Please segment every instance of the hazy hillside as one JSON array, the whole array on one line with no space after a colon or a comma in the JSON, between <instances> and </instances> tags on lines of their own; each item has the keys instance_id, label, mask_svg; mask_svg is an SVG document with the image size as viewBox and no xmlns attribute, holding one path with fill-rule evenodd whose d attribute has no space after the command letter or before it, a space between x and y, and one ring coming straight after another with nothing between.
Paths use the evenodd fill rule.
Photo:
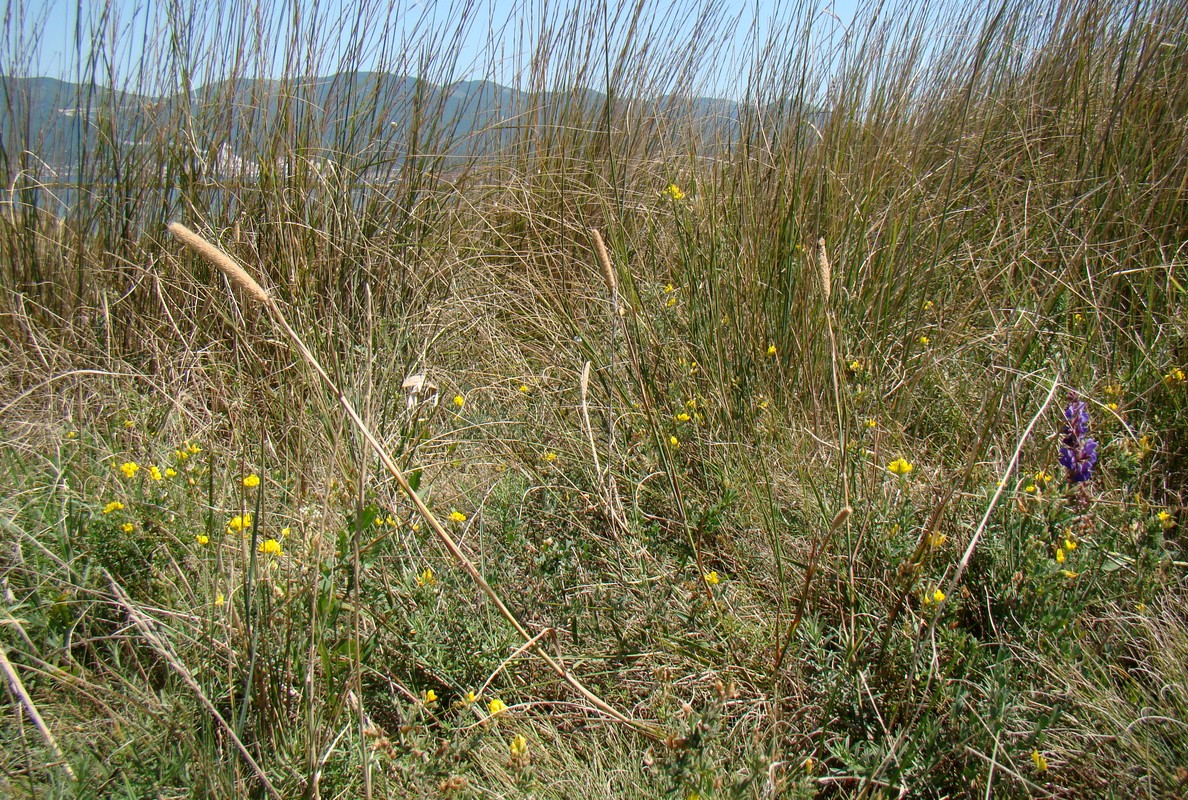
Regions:
<instances>
[{"instance_id":1,"label":"hazy hillside","mask_svg":"<svg viewBox=\"0 0 1188 800\"><path fill-rule=\"evenodd\" d=\"M361 154L401 157L419 138L450 141L448 155L456 160L497 152L516 138L518 129L550 123L549 114L604 114L605 94L590 90L532 95L487 81L459 81L444 87L414 78L374 72L348 72L326 77L261 80L236 79L205 84L190 95L149 96L69 83L51 78L0 78L0 148L10 165L21 163L23 149L33 153L32 170L41 161L62 177L73 173L85 153L172 144L207 162L211 174L227 177L248 167L230 157L252 164L253 175L261 160L276 150L278 135L297 141L308 158L348 158ZM664 97L634 102L634 114L659 117L699 128L708 136L724 142L737 133L738 109L734 102L716 99ZM618 117L622 110L620 103L612 113Z\"/></svg>"}]
</instances>

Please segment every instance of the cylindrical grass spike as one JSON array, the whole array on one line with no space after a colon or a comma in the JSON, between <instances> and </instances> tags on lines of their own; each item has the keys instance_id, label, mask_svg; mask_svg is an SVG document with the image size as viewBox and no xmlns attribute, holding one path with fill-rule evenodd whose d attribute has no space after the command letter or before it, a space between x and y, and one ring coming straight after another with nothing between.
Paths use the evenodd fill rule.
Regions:
<instances>
[{"instance_id":1,"label":"cylindrical grass spike","mask_svg":"<svg viewBox=\"0 0 1188 800\"><path fill-rule=\"evenodd\" d=\"M266 306L271 305L272 301L271 297L232 257L216 246L179 223L173 222L168 225L168 229L177 239L225 274L232 284L254 299Z\"/></svg>"}]
</instances>

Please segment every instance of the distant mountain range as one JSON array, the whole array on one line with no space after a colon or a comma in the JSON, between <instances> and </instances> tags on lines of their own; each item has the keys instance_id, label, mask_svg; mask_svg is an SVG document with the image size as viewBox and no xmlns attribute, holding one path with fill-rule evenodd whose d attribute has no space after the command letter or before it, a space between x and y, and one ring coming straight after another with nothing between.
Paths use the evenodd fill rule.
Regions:
<instances>
[{"instance_id":1,"label":"distant mountain range","mask_svg":"<svg viewBox=\"0 0 1188 800\"><path fill-rule=\"evenodd\" d=\"M23 150L33 154L44 170L53 175L71 174L85 152L89 161L115 151L124 159L137 150L154 154L182 151L215 166L216 171L257 168L271 157L297 149L314 154L343 154L390 163L413 152L461 156L491 152L515 139L519 127L583 121L587 127L600 126L606 112L606 95L592 90L528 93L487 81L463 81L441 86L406 76L370 72L352 72L303 80L236 80L209 84L190 92L159 97L73 83L45 77L24 78L0 76L0 148L9 166ZM734 101L702 97L687 99L663 97L649 101L619 101L613 110L616 121L625 113L663 118L715 137L735 135L741 110Z\"/></svg>"}]
</instances>

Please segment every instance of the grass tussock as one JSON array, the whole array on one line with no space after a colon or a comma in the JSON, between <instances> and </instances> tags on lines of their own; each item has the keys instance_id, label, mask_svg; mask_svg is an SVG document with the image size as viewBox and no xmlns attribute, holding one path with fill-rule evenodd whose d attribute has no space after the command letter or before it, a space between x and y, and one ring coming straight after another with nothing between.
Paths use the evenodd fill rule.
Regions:
<instances>
[{"instance_id":1,"label":"grass tussock","mask_svg":"<svg viewBox=\"0 0 1188 800\"><path fill-rule=\"evenodd\" d=\"M571 5L517 18L497 33L515 55L463 64L477 7L460 3L449 20L363 1L282 19L241 5L173 6L130 22L99 6L67 84L28 80L35 40L13 14L0 47L0 423L5 491L0 498L0 662L7 686L0 726L0 793L17 797L175 796L876 797L1182 795L1188 785L1188 628L1182 524L1188 419L1183 273L1188 237L1188 35L1183 4L1069 0L1043 10L1012 0L971 10L926 2L864 8L848 28L800 3L753 31L742 65L731 60L734 19L721 5ZM151 31L132 48L121 23Z\"/></svg>"}]
</instances>

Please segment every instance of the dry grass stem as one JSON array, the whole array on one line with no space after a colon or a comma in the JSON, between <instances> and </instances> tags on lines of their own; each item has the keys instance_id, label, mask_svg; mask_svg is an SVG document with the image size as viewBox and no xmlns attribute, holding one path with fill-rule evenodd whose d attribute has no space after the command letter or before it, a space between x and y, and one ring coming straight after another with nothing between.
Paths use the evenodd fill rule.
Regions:
<instances>
[{"instance_id":1,"label":"dry grass stem","mask_svg":"<svg viewBox=\"0 0 1188 800\"><path fill-rule=\"evenodd\" d=\"M0 668L4 673L7 679L11 690L19 699L27 714L42 736L46 744L55 757L56 762L71 780L75 780L75 773L59 747L51 731L44 721L32 699L27 692L18 674L9 660L4 646L0 644Z\"/></svg>"},{"instance_id":2,"label":"dry grass stem","mask_svg":"<svg viewBox=\"0 0 1188 800\"><path fill-rule=\"evenodd\" d=\"M119 605L124 608L144 639L163 658L191 690L228 737L260 781L267 793L276 800L282 800L282 796L272 783L234 730L203 691L191 673L157 635L150 624L116 581L107 575L111 589Z\"/></svg>"}]
</instances>

